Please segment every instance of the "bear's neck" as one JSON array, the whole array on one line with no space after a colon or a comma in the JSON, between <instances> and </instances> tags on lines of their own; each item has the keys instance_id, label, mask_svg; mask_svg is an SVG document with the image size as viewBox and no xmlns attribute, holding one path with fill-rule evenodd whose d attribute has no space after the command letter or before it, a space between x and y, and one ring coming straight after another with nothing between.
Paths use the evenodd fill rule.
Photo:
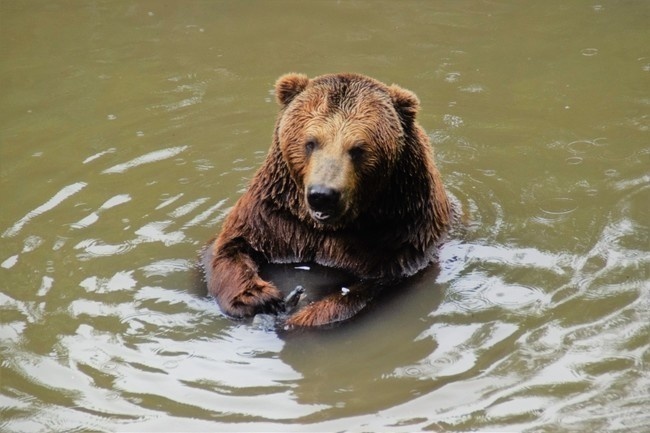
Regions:
<instances>
[{"instance_id":1,"label":"bear's neck","mask_svg":"<svg viewBox=\"0 0 650 433\"><path fill-rule=\"evenodd\" d=\"M416 124L407 129L403 150L399 160L385 188L385 192L378 197L379 203L376 208L381 209L381 218L402 225L412 223L417 227L433 229L436 234L441 234L445 232L451 222L451 206L439 172L434 162L430 143L427 134ZM368 209L369 214L375 213L375 209Z\"/></svg>"}]
</instances>

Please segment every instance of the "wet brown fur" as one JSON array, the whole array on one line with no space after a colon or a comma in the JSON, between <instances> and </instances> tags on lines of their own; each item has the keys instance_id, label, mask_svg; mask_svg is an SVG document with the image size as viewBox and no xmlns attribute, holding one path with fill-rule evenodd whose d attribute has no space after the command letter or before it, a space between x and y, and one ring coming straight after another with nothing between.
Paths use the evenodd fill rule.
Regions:
<instances>
[{"instance_id":1,"label":"wet brown fur","mask_svg":"<svg viewBox=\"0 0 650 433\"><path fill-rule=\"evenodd\" d=\"M312 262L345 270L359 277L360 283L351 286L348 294L338 293L308 305L288 317L288 326L317 326L348 319L364 308L382 286L418 272L434 260L437 243L450 224L451 207L433 159L428 138L415 119L420 103L414 94L395 85L389 86L364 76L351 74L326 75L312 79L300 74L287 74L276 82L276 98L281 107L276 123L272 145L265 161L252 180L248 190L236 203L216 240L205 249L203 259L209 290L225 313L239 318L262 312L278 313L284 308L282 294L273 284L260 278L257 272L261 263ZM314 182L324 182L335 186L342 191L342 213L335 221L325 224L312 218L306 201L305 186ZM310 141L316 144L311 151L306 144Z\"/></svg>"}]
</instances>

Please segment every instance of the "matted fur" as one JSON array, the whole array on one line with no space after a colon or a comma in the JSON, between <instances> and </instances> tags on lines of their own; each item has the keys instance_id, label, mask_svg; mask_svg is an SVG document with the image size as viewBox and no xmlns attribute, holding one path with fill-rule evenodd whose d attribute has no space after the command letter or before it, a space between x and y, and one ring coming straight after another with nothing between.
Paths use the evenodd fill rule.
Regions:
<instances>
[{"instance_id":1,"label":"matted fur","mask_svg":"<svg viewBox=\"0 0 650 433\"><path fill-rule=\"evenodd\" d=\"M350 293L338 293L308 305L289 316L286 322L288 326L318 326L350 318L366 306L379 289L419 271L435 260L437 244L451 222L451 207L434 161L428 137L415 120L420 104L415 94L396 85L389 86L368 77L352 74L331 74L310 79L302 74L287 74L278 80L275 87L277 100L281 108L276 123L271 147L266 159L228 216L219 235L204 251L203 260L209 290L226 314L236 317L250 316L260 312L277 313L284 309L282 294L273 284L260 278L258 271L261 263L311 262L342 269L358 277L359 283L350 287ZM326 184L341 193L336 215L324 222L316 218L307 201L307 188L314 183Z\"/></svg>"}]
</instances>

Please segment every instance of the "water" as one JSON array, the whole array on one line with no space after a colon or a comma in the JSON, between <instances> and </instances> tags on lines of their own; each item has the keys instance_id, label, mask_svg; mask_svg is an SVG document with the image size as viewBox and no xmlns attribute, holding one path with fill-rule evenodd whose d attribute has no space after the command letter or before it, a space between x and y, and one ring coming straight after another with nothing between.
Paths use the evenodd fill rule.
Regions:
<instances>
[{"instance_id":1,"label":"water","mask_svg":"<svg viewBox=\"0 0 650 433\"><path fill-rule=\"evenodd\" d=\"M650 30L650 5L645 1L557 1L543 2L491 1L405 2L86 2L0 2L0 182L0 314L0 430L10 432L91 431L572 431L648 431L650 427L650 229ZM270 91L277 76L290 71L317 74L342 71L361 72L414 90L423 102L419 122L429 131L447 187L470 212L466 226L456 229L441 250L439 262L353 322L334 330L282 336L247 322L234 322L222 316L198 279L193 266L197 250L212 236L268 150L277 108ZM323 283L317 270L283 268L275 271L286 286Z\"/></svg>"}]
</instances>

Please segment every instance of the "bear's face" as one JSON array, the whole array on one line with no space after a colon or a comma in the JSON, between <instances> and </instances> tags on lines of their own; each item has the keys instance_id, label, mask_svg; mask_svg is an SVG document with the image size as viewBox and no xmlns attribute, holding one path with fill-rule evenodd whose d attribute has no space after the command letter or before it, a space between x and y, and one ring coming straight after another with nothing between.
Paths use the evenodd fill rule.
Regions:
<instances>
[{"instance_id":1,"label":"bear's face","mask_svg":"<svg viewBox=\"0 0 650 433\"><path fill-rule=\"evenodd\" d=\"M323 76L310 80L304 75L290 74L280 78L276 84L276 97L283 108L276 129L276 136L284 159L294 180L301 192L305 209L309 216L319 224L330 226L343 226L356 218L359 213L372 204L376 195L381 193L405 145L405 130L414 120L419 101L413 94L396 86L389 87L377 81L363 76L346 74Z\"/></svg>"}]
</instances>

